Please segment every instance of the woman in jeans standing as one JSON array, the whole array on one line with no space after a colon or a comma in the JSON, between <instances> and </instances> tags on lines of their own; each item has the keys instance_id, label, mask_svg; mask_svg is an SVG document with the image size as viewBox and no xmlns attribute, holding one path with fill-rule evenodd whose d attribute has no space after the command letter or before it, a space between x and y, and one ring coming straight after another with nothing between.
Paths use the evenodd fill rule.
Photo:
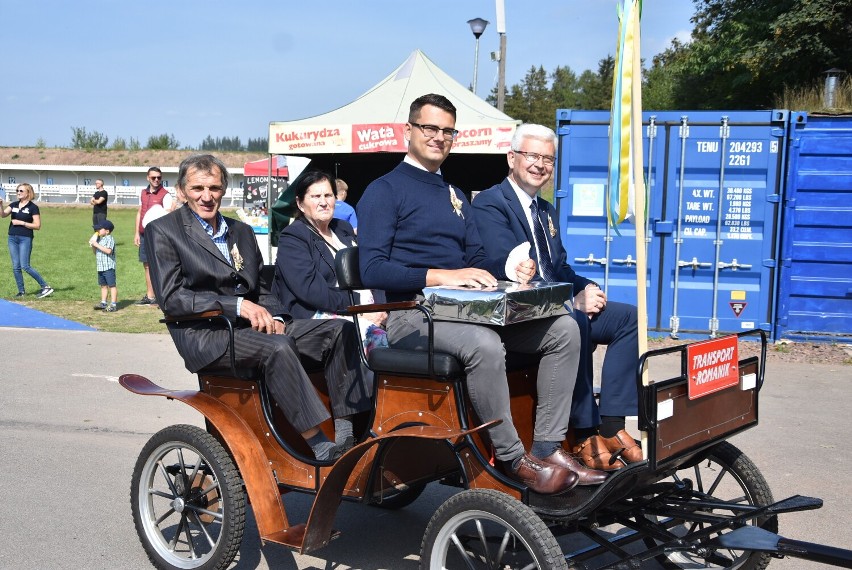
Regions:
<instances>
[{"instance_id":1,"label":"woman in jeans standing","mask_svg":"<svg viewBox=\"0 0 852 570\"><path fill-rule=\"evenodd\" d=\"M13 272L18 290L16 297L23 297L25 293L23 271L27 272L37 282L41 289L37 297L41 298L51 295L54 291L36 270L30 266L30 260L34 231L41 228L40 212L37 204L33 202L34 196L33 187L27 183L22 183L16 188L17 200L7 205L0 199L0 217L6 217L12 215L8 235L8 247L11 258Z\"/></svg>"}]
</instances>

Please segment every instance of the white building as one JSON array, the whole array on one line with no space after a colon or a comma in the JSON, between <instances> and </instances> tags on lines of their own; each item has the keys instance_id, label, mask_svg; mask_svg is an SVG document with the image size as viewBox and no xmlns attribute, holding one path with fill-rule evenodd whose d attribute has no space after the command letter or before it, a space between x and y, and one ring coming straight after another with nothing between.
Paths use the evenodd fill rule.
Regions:
<instances>
[{"instance_id":1,"label":"white building","mask_svg":"<svg viewBox=\"0 0 852 570\"><path fill-rule=\"evenodd\" d=\"M0 181L9 200L13 199L14 191L18 184L26 182L33 186L37 202L68 203L88 203L95 190L95 179L104 180L104 188L109 193L109 205L118 204L138 205L140 193L147 185L147 166L81 166L59 165L17 164L0 164ZM223 201L223 206L241 206L243 201L242 189L244 184L243 167L228 167L232 180ZM174 185L177 178L178 166L161 166L163 177L163 184L174 196Z\"/></svg>"}]
</instances>

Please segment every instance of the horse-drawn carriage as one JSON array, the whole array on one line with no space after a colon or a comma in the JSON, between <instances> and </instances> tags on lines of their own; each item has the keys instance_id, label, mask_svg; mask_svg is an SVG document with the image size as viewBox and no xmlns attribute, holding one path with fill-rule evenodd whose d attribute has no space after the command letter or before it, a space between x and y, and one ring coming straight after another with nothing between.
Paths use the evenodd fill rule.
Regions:
<instances>
[{"instance_id":1,"label":"horse-drawn carriage","mask_svg":"<svg viewBox=\"0 0 852 570\"><path fill-rule=\"evenodd\" d=\"M413 502L432 481L460 488L431 516L420 547L421 568L635 568L652 559L666 567L764 568L773 556L793 556L852 568L852 552L778 537L777 514L821 507L820 499L797 496L776 502L757 466L725 439L758 424L759 394L764 378L766 339L762 330L720 339L721 345L693 345L652 350L641 357L637 375L640 397L638 418L645 460L616 470L602 485L577 487L560 495L540 495L504 475L494 464L487 430L495 423L475 416L465 393L464 371L452 356L435 352L377 348L370 353L368 365L375 373L373 411L358 418L361 436L357 445L335 462L319 462L274 404L263 382L234 367L232 377L199 374L199 391L168 391L135 374L121 376L120 385L137 394L162 396L184 402L205 415L207 429L184 425L171 426L154 435L142 450L132 477L131 506L138 534L151 561L160 569L226 568L237 553L244 531L247 496L262 541L278 543L303 554L317 550L337 536L332 523L341 500L398 510ZM535 405L535 362L508 360L513 419L524 443L530 446ZM315 497L307 521L289 521L281 495L295 490ZM337 259L341 287L358 289L356 250L344 250ZM760 357L730 359L742 337L761 341ZM726 385L720 389L715 371L697 379L697 364L718 364L727 355ZM350 307L350 313L418 307L431 322L430 312L414 302ZM679 371L653 377L654 363L669 355L680 355ZM587 538L582 548L564 552L556 538L574 532ZM311 374L319 391L324 390L321 373ZM642 382L645 367L652 373L652 382ZM221 319L208 313L191 318ZM693 385L704 386L704 393L694 393Z\"/></svg>"}]
</instances>

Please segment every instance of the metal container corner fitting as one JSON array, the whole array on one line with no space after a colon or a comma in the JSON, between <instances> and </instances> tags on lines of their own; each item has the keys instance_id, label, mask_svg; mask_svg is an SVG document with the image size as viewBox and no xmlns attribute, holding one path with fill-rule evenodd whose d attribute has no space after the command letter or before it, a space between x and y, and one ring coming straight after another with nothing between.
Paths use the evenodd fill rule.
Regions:
<instances>
[{"instance_id":1,"label":"metal container corner fitting","mask_svg":"<svg viewBox=\"0 0 852 570\"><path fill-rule=\"evenodd\" d=\"M791 114L788 142L788 164L781 235L780 282L775 337L801 340L852 342L852 116L830 116L795 112Z\"/></svg>"},{"instance_id":2,"label":"metal container corner fitting","mask_svg":"<svg viewBox=\"0 0 852 570\"><path fill-rule=\"evenodd\" d=\"M781 192L785 162L784 144L789 124L788 110L760 111L648 111L643 113L643 145L645 181L649 194L646 239L648 269L645 278L648 295L648 330L651 335L690 338L705 338L757 328L773 331ZM606 221L605 202L608 175L609 111L557 110L558 160L554 189L562 236L571 264L577 272L600 283L611 300L636 303L635 232L631 222L612 230Z\"/></svg>"}]
</instances>

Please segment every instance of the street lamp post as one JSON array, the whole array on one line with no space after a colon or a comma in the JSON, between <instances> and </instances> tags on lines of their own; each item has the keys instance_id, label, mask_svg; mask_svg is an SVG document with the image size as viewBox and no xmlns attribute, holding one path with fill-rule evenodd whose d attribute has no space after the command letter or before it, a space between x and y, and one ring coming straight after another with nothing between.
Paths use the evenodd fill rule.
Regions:
<instances>
[{"instance_id":1,"label":"street lamp post","mask_svg":"<svg viewBox=\"0 0 852 570\"><path fill-rule=\"evenodd\" d=\"M836 105L836 90L840 77L845 74L845 71L837 68L832 68L824 72L824 75L826 75L824 92L824 106L828 109L834 108Z\"/></svg>"},{"instance_id":2,"label":"street lamp post","mask_svg":"<svg viewBox=\"0 0 852 570\"><path fill-rule=\"evenodd\" d=\"M479 45L479 39L489 22L481 18L475 18L467 21L475 38L475 51L474 70L472 88L471 90L476 94L477 82L478 63Z\"/></svg>"},{"instance_id":3,"label":"street lamp post","mask_svg":"<svg viewBox=\"0 0 852 570\"><path fill-rule=\"evenodd\" d=\"M497 109L502 112L504 110L505 98L505 70L506 60L506 35L503 31L499 33L500 40L500 44L498 68L497 104Z\"/></svg>"}]
</instances>

